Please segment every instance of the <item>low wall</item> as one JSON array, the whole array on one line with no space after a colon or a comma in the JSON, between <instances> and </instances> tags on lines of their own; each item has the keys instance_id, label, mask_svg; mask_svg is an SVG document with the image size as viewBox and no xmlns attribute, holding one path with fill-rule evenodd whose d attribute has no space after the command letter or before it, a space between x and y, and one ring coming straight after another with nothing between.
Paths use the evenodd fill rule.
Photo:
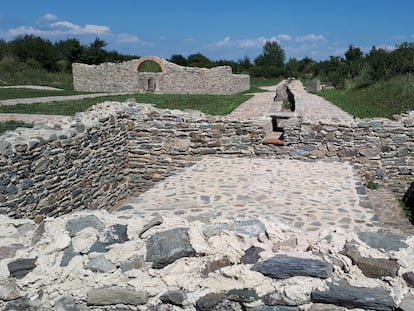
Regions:
<instances>
[{"instance_id":1,"label":"low wall","mask_svg":"<svg viewBox=\"0 0 414 311\"><path fill-rule=\"evenodd\" d=\"M96 209L111 207L128 194L128 177L126 173L128 154L128 139L127 130L124 120L124 111L117 111L114 106L110 109L103 109L103 106L97 106L94 110L84 114L80 114L71 121L51 123L49 127L30 129L24 129L0 135L0 214L6 214L12 217L21 218L33 218L40 214L54 216L85 208Z\"/></svg>"},{"instance_id":2,"label":"low wall","mask_svg":"<svg viewBox=\"0 0 414 311\"><path fill-rule=\"evenodd\" d=\"M219 117L207 116L196 112L192 113L185 113L181 111L160 110L148 107L142 107L145 112L133 118L129 124L130 134L129 174L132 192L139 193L148 189L156 182L176 172L176 170L189 164L200 156L212 154L246 156L265 155L271 147L276 151L275 146L263 146L262 141L268 130L268 123L242 122Z\"/></svg>"},{"instance_id":3,"label":"low wall","mask_svg":"<svg viewBox=\"0 0 414 311\"><path fill-rule=\"evenodd\" d=\"M400 194L405 193L413 179L414 171L414 126L413 122L414 112L402 114L400 120L396 121L385 119L369 119L357 120L350 124L318 123L313 124L304 122L300 119L292 119L286 124L285 133L285 140L290 149L289 154L296 158L329 159L337 159L354 163L364 181L374 181Z\"/></svg>"}]
</instances>

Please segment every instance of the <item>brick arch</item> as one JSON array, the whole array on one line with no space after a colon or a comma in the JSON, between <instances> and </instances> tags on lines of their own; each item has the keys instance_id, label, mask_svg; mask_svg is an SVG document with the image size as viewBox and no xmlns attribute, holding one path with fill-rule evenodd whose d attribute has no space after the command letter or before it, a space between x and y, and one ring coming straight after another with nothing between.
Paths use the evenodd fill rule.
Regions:
<instances>
[{"instance_id":1,"label":"brick arch","mask_svg":"<svg viewBox=\"0 0 414 311\"><path fill-rule=\"evenodd\" d=\"M145 56L147 57L142 57L134 61L133 67L133 71L138 72L138 68L141 67L139 66L145 62L150 61L154 62L159 65L162 71L162 73L166 73L167 71L167 69L164 63L164 60L158 57L152 56Z\"/></svg>"}]
</instances>

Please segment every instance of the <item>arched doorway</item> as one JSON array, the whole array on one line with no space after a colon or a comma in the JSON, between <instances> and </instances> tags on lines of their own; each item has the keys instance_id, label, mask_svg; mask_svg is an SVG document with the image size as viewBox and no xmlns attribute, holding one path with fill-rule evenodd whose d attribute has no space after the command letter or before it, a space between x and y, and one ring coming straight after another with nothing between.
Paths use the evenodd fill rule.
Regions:
<instances>
[{"instance_id":1,"label":"arched doorway","mask_svg":"<svg viewBox=\"0 0 414 311\"><path fill-rule=\"evenodd\" d=\"M165 61L157 57L148 56L150 57L143 57L134 61L133 69L137 74L137 83L139 92L145 92L156 93L161 92L163 79L164 74L168 71L165 65Z\"/></svg>"}]
</instances>

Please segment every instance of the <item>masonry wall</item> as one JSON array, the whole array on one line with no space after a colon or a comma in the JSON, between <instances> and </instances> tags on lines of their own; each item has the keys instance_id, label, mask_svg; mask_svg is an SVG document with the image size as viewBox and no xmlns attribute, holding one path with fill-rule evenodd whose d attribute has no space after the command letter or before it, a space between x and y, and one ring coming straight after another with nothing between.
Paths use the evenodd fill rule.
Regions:
<instances>
[{"instance_id":1,"label":"masonry wall","mask_svg":"<svg viewBox=\"0 0 414 311\"><path fill-rule=\"evenodd\" d=\"M128 137L123 112L101 110L97 107L95 111L91 111L84 115L81 114L74 120L52 124L48 128L28 129L7 133L0 136L0 214L6 214L12 217L20 218L25 217L33 218L40 214L52 216L68 213L73 210L88 208L92 209L109 208L118 202L128 194L127 160L128 152Z\"/></svg>"},{"instance_id":2,"label":"masonry wall","mask_svg":"<svg viewBox=\"0 0 414 311\"><path fill-rule=\"evenodd\" d=\"M385 119L365 119L349 124L336 124L320 123L312 124L303 122L299 119L292 119L287 125L285 135L289 150L289 155L296 158L317 159L332 159L353 162L364 182L374 181L398 193L402 194L406 192L414 177L414 112L401 115L400 120L396 121Z\"/></svg>"},{"instance_id":3,"label":"masonry wall","mask_svg":"<svg viewBox=\"0 0 414 311\"><path fill-rule=\"evenodd\" d=\"M98 65L90 65L75 63L72 66L74 90L78 91L93 92L125 92L134 93L138 91L137 78L137 73L133 71L133 62L124 62L119 64L109 63L105 63Z\"/></svg>"},{"instance_id":4,"label":"masonry wall","mask_svg":"<svg viewBox=\"0 0 414 311\"><path fill-rule=\"evenodd\" d=\"M201 156L209 155L236 156L251 156L282 153L286 152L274 146L263 146L262 141L268 130L270 121L262 123L232 121L224 118L193 114L167 110L158 110L129 122L130 135L129 175L131 184L131 191L136 194L144 191L152 187L154 183L174 173L179 169L187 165Z\"/></svg>"},{"instance_id":5,"label":"masonry wall","mask_svg":"<svg viewBox=\"0 0 414 311\"><path fill-rule=\"evenodd\" d=\"M250 79L249 75L232 74L231 66L220 66L209 69L205 68L187 67L180 66L159 58L150 57L161 65L164 71L158 73L144 72L139 72L138 68L140 63L139 59L121 63L120 64L106 63L99 65L90 65L75 63L72 65L74 89L78 91L111 92L119 92L142 93L151 92L163 94L216 94L223 95L234 94L250 89ZM150 87L149 79L155 80L155 88Z\"/></svg>"}]
</instances>

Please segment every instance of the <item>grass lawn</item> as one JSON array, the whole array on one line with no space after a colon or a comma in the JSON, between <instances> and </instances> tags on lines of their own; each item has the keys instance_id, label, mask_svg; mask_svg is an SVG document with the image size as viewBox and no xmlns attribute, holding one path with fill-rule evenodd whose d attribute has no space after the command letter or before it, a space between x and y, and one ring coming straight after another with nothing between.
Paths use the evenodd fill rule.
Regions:
<instances>
[{"instance_id":1,"label":"grass lawn","mask_svg":"<svg viewBox=\"0 0 414 311\"><path fill-rule=\"evenodd\" d=\"M84 111L95 104L107 101L124 101L130 98L135 98L136 102L141 103L148 103L153 104L160 108L171 109L188 109L199 110L207 114L214 115L226 115L230 113L242 103L253 96L240 94L232 95L194 95L148 94L135 94L133 95L112 96L70 101L62 101L49 103L27 104L20 104L12 106L0 106L0 113L44 114L69 115L73 115L77 112Z\"/></svg>"},{"instance_id":2,"label":"grass lawn","mask_svg":"<svg viewBox=\"0 0 414 311\"><path fill-rule=\"evenodd\" d=\"M250 82L251 88L257 88L263 86L270 86L275 85L281 82L282 80L283 79L279 79L257 78L251 78Z\"/></svg>"},{"instance_id":3,"label":"grass lawn","mask_svg":"<svg viewBox=\"0 0 414 311\"><path fill-rule=\"evenodd\" d=\"M318 92L317 95L322 96L344 110L360 118L382 117L391 119L394 114L399 114L410 110L414 110L414 77L410 75L394 78L387 81L382 81L368 86L355 89L345 90L329 90Z\"/></svg>"},{"instance_id":4,"label":"grass lawn","mask_svg":"<svg viewBox=\"0 0 414 311\"><path fill-rule=\"evenodd\" d=\"M5 122L0 122L0 133L2 133L9 130L13 130L19 127L33 127L33 124L28 124L24 122L20 121L3 121Z\"/></svg>"}]
</instances>

